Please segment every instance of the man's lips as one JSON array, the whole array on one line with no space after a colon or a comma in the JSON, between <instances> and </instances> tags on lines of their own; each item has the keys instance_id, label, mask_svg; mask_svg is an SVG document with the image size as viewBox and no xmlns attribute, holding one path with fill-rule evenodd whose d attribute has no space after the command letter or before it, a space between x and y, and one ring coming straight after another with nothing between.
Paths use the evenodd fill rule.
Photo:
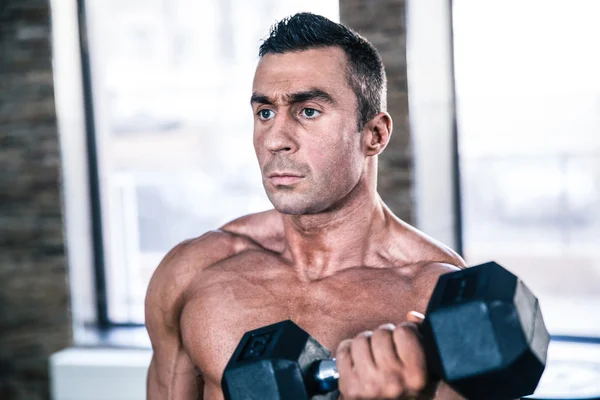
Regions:
<instances>
[{"instance_id":1,"label":"man's lips","mask_svg":"<svg viewBox=\"0 0 600 400\"><path fill-rule=\"evenodd\" d=\"M269 180L275 185L289 185L294 183L304 178L303 176L293 173L289 173L283 172L281 173L273 173L269 175Z\"/></svg>"}]
</instances>

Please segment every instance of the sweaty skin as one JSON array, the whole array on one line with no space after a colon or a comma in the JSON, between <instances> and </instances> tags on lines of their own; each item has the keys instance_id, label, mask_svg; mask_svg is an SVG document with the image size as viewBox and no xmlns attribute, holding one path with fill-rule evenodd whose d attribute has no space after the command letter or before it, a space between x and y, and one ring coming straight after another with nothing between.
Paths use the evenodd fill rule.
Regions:
<instances>
[{"instance_id":1,"label":"sweaty skin","mask_svg":"<svg viewBox=\"0 0 600 400\"><path fill-rule=\"evenodd\" d=\"M154 351L148 374L147 399L223 399L220 383L224 368L244 332L290 318L342 359L340 383L346 389L352 381L367 388L372 382L363 383L368 372L360 352L373 344L373 353L389 357L390 364L399 358L390 351L381 351L387 332L399 338L405 362L422 355L413 323L405 323L409 311L424 312L439 275L467 266L457 254L394 216L377 194L377 158L389 141L393 125L389 114L382 112L357 131L357 100L346 79L346 56L340 48L330 47L282 54L266 54L259 63L253 83L254 145L266 192L274 206L273 210L242 217L198 238L181 243L169 252L153 274L146 297L146 323ZM460 397L441 384L435 399L456 399ZM349 388L341 398L364 398L356 388Z\"/></svg>"}]
</instances>

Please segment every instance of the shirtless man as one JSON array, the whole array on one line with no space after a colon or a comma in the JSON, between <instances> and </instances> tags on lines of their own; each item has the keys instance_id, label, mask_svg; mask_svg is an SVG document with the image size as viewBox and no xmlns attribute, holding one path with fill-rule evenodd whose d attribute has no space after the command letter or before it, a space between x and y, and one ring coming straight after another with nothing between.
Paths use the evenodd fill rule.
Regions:
<instances>
[{"instance_id":1,"label":"shirtless man","mask_svg":"<svg viewBox=\"0 0 600 400\"><path fill-rule=\"evenodd\" d=\"M244 332L290 318L336 355L340 376L340 390L342 399L409 398L426 393L437 384L429 379L416 326L421 317L411 311L423 313L439 275L467 266L456 253L397 218L385 205L376 191L378 155L385 149L392 131L392 120L385 107L386 81L381 59L371 44L344 26L311 14L298 14L275 25L260 49L260 60L255 73L251 103L254 114L254 145L267 195L275 209L242 217L216 230L177 245L159 265L148 288L146 303L146 323L154 351L148 374L147 394L149 399L223 399L220 383L225 366ZM434 398L443 399L459 398L442 383Z\"/></svg>"}]
</instances>

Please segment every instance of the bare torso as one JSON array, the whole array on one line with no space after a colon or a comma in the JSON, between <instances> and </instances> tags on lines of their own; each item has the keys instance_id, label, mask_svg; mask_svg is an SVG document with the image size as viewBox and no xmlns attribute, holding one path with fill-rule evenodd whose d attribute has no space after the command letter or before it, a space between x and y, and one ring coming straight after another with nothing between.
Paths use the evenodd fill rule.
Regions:
<instances>
[{"instance_id":1,"label":"bare torso","mask_svg":"<svg viewBox=\"0 0 600 400\"><path fill-rule=\"evenodd\" d=\"M334 353L339 342L388 322L397 323L403 321L407 312L413 310L424 313L432 289L438 276L453 269L451 265L462 267L465 263L456 254L400 221L390 230L391 240L396 246L381 251L370 265L343 265L336 273L317 279L310 279L298 274L294 266L282 255L284 245L279 213L272 211L241 219L197 240L205 244L188 243L186 260L191 264L181 278L185 283L175 318L178 323L182 348L191 362L202 374L204 399L222 399L220 382L224 368L244 332L290 318ZM199 261L196 270L193 264L196 257Z\"/></svg>"}]
</instances>

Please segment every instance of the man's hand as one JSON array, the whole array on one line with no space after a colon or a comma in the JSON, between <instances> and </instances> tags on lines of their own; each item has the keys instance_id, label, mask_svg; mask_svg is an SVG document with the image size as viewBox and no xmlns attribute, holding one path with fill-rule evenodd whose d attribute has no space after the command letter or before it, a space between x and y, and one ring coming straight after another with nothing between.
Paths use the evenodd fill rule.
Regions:
<instances>
[{"instance_id":1,"label":"man's hand","mask_svg":"<svg viewBox=\"0 0 600 400\"><path fill-rule=\"evenodd\" d=\"M339 388L344 400L433 398L432 394L428 395L424 392L435 392L436 382L432 382L427 370L425 354L421 342L418 326L424 319L422 314L410 311L407 315L407 321L396 326L392 324L385 324L373 331L363 332L355 338L342 341L339 345L336 352L336 361L339 374Z\"/></svg>"}]
</instances>

